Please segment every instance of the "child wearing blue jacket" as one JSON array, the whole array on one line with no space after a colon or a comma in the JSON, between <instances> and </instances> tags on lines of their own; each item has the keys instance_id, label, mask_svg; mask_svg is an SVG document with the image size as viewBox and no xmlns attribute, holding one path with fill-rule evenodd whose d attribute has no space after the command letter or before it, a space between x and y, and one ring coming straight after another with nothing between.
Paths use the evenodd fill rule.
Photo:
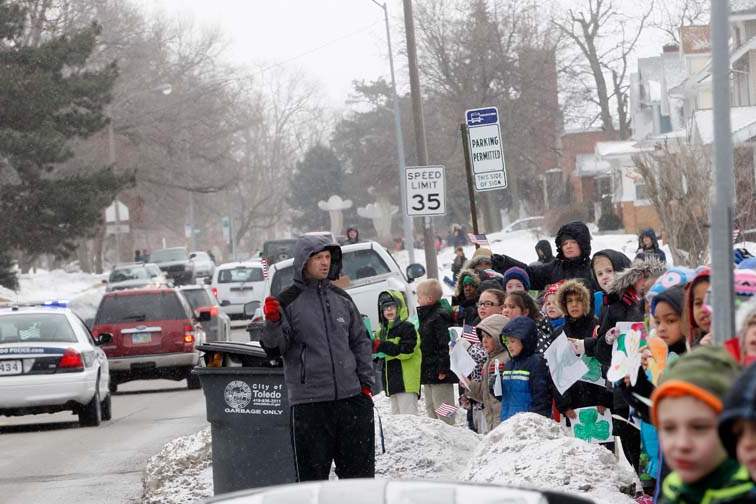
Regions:
<instances>
[{"instance_id":1,"label":"child wearing blue jacket","mask_svg":"<svg viewBox=\"0 0 756 504\"><path fill-rule=\"evenodd\" d=\"M501 418L502 422L519 413L530 412L537 413L550 418L552 410L552 397L548 367L542 355L536 352L538 333L536 323L529 317L520 316L513 319L503 329L501 335L502 344L507 348L510 358L501 374Z\"/></svg>"}]
</instances>

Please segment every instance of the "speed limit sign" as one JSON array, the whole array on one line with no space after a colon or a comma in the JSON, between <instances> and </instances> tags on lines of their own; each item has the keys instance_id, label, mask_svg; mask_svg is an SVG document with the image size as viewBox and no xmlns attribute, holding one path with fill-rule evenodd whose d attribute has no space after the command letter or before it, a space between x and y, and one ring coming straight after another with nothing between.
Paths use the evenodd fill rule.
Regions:
<instances>
[{"instance_id":1,"label":"speed limit sign","mask_svg":"<svg viewBox=\"0 0 756 504\"><path fill-rule=\"evenodd\" d=\"M405 178L407 203L406 207L408 216L434 216L446 214L445 192L445 167L441 165L435 166L424 166L406 167Z\"/></svg>"}]
</instances>

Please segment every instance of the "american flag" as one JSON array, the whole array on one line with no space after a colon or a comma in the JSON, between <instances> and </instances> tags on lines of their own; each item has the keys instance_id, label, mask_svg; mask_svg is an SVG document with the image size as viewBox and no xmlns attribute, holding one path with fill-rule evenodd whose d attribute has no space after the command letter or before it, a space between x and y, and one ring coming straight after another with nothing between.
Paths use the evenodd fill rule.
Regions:
<instances>
[{"instance_id":1,"label":"american flag","mask_svg":"<svg viewBox=\"0 0 756 504\"><path fill-rule=\"evenodd\" d=\"M442 403L439 407L435 409L435 413L440 416L447 417L453 416L457 412L458 408L452 405L446 403Z\"/></svg>"},{"instance_id":2,"label":"american flag","mask_svg":"<svg viewBox=\"0 0 756 504\"><path fill-rule=\"evenodd\" d=\"M490 245L485 234L478 234L468 233L468 238L471 243L487 247Z\"/></svg>"},{"instance_id":3,"label":"american flag","mask_svg":"<svg viewBox=\"0 0 756 504\"><path fill-rule=\"evenodd\" d=\"M462 339L466 340L472 344L479 344L480 342L477 336L474 326L468 325L464 325L463 330L461 336Z\"/></svg>"},{"instance_id":4,"label":"american flag","mask_svg":"<svg viewBox=\"0 0 756 504\"><path fill-rule=\"evenodd\" d=\"M263 276L266 280L268 276L268 264L267 259L263 258L261 259L261 263L263 271Z\"/></svg>"}]
</instances>

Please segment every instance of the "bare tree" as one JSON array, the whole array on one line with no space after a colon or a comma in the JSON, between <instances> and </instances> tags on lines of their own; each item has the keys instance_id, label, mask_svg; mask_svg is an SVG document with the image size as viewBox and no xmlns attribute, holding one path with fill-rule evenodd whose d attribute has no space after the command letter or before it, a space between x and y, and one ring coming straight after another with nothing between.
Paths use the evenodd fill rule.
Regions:
<instances>
[{"instance_id":1,"label":"bare tree","mask_svg":"<svg viewBox=\"0 0 756 504\"><path fill-rule=\"evenodd\" d=\"M663 32L670 43L679 45L681 41L679 31L680 27L694 25L704 25L708 24L711 4L711 0L679 0L672 2L660 1L656 3L655 19L651 25Z\"/></svg>"},{"instance_id":2,"label":"bare tree","mask_svg":"<svg viewBox=\"0 0 756 504\"><path fill-rule=\"evenodd\" d=\"M628 81L631 64L630 59L634 52L652 13L653 3L637 20L623 14L614 5L612 0L581 0L581 7L567 9L562 19L552 21L567 39L576 46L583 61L576 74L590 77L595 95L591 92L590 99L598 107L601 126L606 131L618 131L621 139L629 138L631 133L628 105ZM616 118L618 127L614 127Z\"/></svg>"},{"instance_id":3,"label":"bare tree","mask_svg":"<svg viewBox=\"0 0 756 504\"><path fill-rule=\"evenodd\" d=\"M657 213L666 232L671 252L675 263L694 267L707 262L709 238L709 221L711 174L711 159L709 149L702 146L694 146L679 142L661 144L655 151L636 156L634 162L639 178L646 186L648 197Z\"/></svg>"}]
</instances>

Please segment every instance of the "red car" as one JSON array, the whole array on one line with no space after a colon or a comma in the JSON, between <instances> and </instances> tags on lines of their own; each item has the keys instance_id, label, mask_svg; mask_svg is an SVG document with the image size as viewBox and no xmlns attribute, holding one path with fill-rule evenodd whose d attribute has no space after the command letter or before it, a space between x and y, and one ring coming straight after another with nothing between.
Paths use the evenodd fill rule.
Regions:
<instances>
[{"instance_id":1,"label":"red car","mask_svg":"<svg viewBox=\"0 0 756 504\"><path fill-rule=\"evenodd\" d=\"M187 379L188 389L200 389L199 378L190 372L201 360L197 346L203 344L206 338L200 323L209 317L209 313L202 311L196 319L187 301L176 288L145 288L106 293L99 306L94 322L92 333L96 339L104 334L111 334L112 342L101 347L107 355L110 367L110 390L115 392L119 383L135 380L160 378L178 380Z\"/></svg>"}]
</instances>

